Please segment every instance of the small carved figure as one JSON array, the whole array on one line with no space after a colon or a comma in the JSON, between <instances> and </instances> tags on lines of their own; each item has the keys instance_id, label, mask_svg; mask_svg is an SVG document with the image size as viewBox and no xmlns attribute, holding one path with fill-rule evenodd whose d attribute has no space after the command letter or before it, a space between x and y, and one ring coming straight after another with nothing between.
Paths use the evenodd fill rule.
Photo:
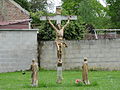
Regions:
<instances>
[{"instance_id":1,"label":"small carved figure","mask_svg":"<svg viewBox=\"0 0 120 90\"><path fill-rule=\"evenodd\" d=\"M31 66L32 75L31 73L32 82L32 86L38 86L38 69L39 71L38 66L38 64L33 58Z\"/></svg>"},{"instance_id":2,"label":"small carved figure","mask_svg":"<svg viewBox=\"0 0 120 90\"><path fill-rule=\"evenodd\" d=\"M91 84L90 83L88 79L88 63L87 58L84 58L84 62L82 68L82 77L83 83L87 85L87 84Z\"/></svg>"}]
</instances>

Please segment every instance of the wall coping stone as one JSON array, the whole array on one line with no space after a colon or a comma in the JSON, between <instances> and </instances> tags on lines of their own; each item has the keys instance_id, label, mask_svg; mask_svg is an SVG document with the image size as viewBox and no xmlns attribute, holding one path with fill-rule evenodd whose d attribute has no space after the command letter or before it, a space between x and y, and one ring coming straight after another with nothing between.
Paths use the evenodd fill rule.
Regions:
<instances>
[{"instance_id":1,"label":"wall coping stone","mask_svg":"<svg viewBox=\"0 0 120 90\"><path fill-rule=\"evenodd\" d=\"M40 29L0 29L0 31L38 31Z\"/></svg>"}]
</instances>

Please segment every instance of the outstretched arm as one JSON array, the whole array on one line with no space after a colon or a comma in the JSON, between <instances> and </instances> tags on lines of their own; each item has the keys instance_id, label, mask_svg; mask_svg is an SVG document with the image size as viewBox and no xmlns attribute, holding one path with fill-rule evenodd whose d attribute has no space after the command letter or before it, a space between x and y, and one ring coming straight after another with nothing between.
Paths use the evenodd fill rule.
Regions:
<instances>
[{"instance_id":1,"label":"outstretched arm","mask_svg":"<svg viewBox=\"0 0 120 90\"><path fill-rule=\"evenodd\" d=\"M69 17L67 22L62 28L64 31L64 28L68 25L70 21L70 17Z\"/></svg>"},{"instance_id":2,"label":"outstretched arm","mask_svg":"<svg viewBox=\"0 0 120 90\"><path fill-rule=\"evenodd\" d=\"M56 28L48 17L46 17L48 21L54 30L57 32L57 28Z\"/></svg>"}]
</instances>

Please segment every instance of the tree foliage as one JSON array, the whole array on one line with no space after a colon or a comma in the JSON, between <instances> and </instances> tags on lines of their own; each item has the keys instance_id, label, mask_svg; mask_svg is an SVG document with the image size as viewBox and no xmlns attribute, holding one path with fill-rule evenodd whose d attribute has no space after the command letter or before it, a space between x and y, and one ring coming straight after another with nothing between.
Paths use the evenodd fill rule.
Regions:
<instances>
[{"instance_id":1,"label":"tree foliage","mask_svg":"<svg viewBox=\"0 0 120 90\"><path fill-rule=\"evenodd\" d=\"M109 6L109 10L108 13L111 18L110 18L112 23L111 27L112 26L111 28L120 28L120 0L107 0L108 5L109 4L108 8Z\"/></svg>"},{"instance_id":2,"label":"tree foliage","mask_svg":"<svg viewBox=\"0 0 120 90\"><path fill-rule=\"evenodd\" d=\"M30 3L31 5L30 10L33 12L41 11L45 10L47 4L47 0L31 0Z\"/></svg>"},{"instance_id":3,"label":"tree foliage","mask_svg":"<svg viewBox=\"0 0 120 90\"><path fill-rule=\"evenodd\" d=\"M63 0L64 4L63 2L63 8L65 13L70 14L77 15L81 18L77 18L81 20L79 21L86 23L91 24L96 28L107 28L107 26L106 24L109 18L107 17L106 16L106 11L107 9L100 4L97 0ZM105 25L106 27L104 27Z\"/></svg>"},{"instance_id":4,"label":"tree foliage","mask_svg":"<svg viewBox=\"0 0 120 90\"><path fill-rule=\"evenodd\" d=\"M80 25L81 21L80 23L78 19L77 21L71 21L69 25L65 30L65 36L64 34L65 39L70 40L79 40L84 38L85 36L86 30L85 29L85 25L84 27L81 23Z\"/></svg>"},{"instance_id":5,"label":"tree foliage","mask_svg":"<svg viewBox=\"0 0 120 90\"><path fill-rule=\"evenodd\" d=\"M28 0L13 0L20 5L20 6L29 11L30 11L30 2L29 4Z\"/></svg>"},{"instance_id":6,"label":"tree foliage","mask_svg":"<svg viewBox=\"0 0 120 90\"><path fill-rule=\"evenodd\" d=\"M86 30L86 26L84 25L89 24L90 24L94 26L96 28L106 28L104 27L108 24L107 22L109 21L107 17L106 16L106 10L100 3L95 0L64 0L63 6L62 15L77 15L78 17L79 18L75 21L70 21L70 23L68 27L64 29L66 30L65 31L64 38L68 40L79 40L83 38L84 38L85 34L89 31ZM40 21L39 33L41 41L42 40L51 40L55 39L55 33L54 31L49 24L50 23L48 23L44 21ZM64 25L66 22L67 21L62 21L62 25ZM45 13L42 15L46 15ZM55 24L55 20L53 23ZM37 16L39 16L38 14ZM49 14L48 15L49 17Z\"/></svg>"},{"instance_id":7,"label":"tree foliage","mask_svg":"<svg viewBox=\"0 0 120 90\"><path fill-rule=\"evenodd\" d=\"M47 13L41 12L37 12L35 13L31 13L31 17L33 18L33 22L32 23L37 25L38 24L39 24L37 28L39 28L39 39L42 40L54 40L55 38L55 31L50 25L48 22L49 21L41 21L40 22L39 17L42 16L46 15L46 14ZM79 20L79 19L76 21L70 21L70 23L65 29L65 31L64 38L68 40L74 40L72 39L76 40L79 40L84 37L84 34L82 33L85 33L85 26L83 25L82 24ZM62 26L64 26L65 25L67 21L62 21ZM52 22L56 27L56 21L52 21ZM52 16L56 14L47 14L47 15L48 16Z\"/></svg>"}]
</instances>

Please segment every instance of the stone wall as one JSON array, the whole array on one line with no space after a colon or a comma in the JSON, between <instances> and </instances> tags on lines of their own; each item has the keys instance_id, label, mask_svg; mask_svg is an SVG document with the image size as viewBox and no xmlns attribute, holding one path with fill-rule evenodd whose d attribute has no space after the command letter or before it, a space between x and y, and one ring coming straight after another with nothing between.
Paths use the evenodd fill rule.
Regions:
<instances>
[{"instance_id":1,"label":"stone wall","mask_svg":"<svg viewBox=\"0 0 120 90\"><path fill-rule=\"evenodd\" d=\"M71 41L66 41L67 45L68 43L68 48L66 48L64 49L63 58L63 68L66 69L81 69L82 64L83 60L83 57L88 57L89 67L94 70L98 69L103 70L120 70L120 39L114 39L108 40L110 39L106 39L102 40L89 40ZM56 47L54 41L41 41L42 45L40 57L40 64L41 68L48 69L56 69L57 56L56 53Z\"/></svg>"},{"instance_id":2,"label":"stone wall","mask_svg":"<svg viewBox=\"0 0 120 90\"><path fill-rule=\"evenodd\" d=\"M32 59L37 57L37 31L35 30L0 30L0 72L11 72L16 71L25 70L30 68L31 61Z\"/></svg>"}]
</instances>

